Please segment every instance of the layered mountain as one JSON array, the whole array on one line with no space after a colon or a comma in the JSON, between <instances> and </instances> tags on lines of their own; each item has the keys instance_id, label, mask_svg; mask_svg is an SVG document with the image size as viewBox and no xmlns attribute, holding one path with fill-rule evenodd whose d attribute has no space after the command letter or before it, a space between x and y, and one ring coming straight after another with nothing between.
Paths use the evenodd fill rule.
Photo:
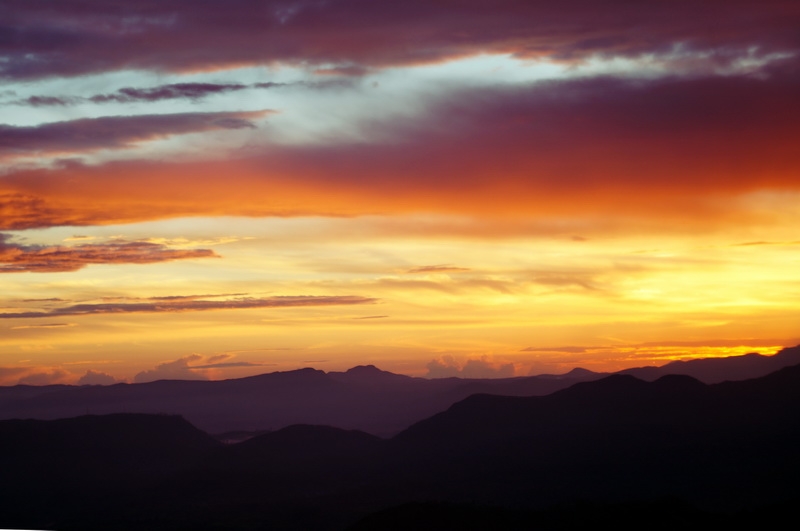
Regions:
<instances>
[{"instance_id":1,"label":"layered mountain","mask_svg":"<svg viewBox=\"0 0 800 531\"><path fill-rule=\"evenodd\" d=\"M456 378L434 379L415 378L382 371L372 366L359 366L344 372L325 372L308 368L294 371L270 373L246 378L217 381L163 381L105 386L20 386L0 388L0 418L58 419L87 414L106 414L128 412L179 414L201 429L214 434L236 431L258 431L279 429L294 424L320 424L360 430L383 436L393 435L417 421L441 411L469 395L482 392L512 395L537 395L546 394L580 381L602 377L593 373L579 373L557 377L548 376L498 379L464 379Z\"/></svg>"},{"instance_id":2,"label":"layered mountain","mask_svg":"<svg viewBox=\"0 0 800 531\"><path fill-rule=\"evenodd\" d=\"M344 372L325 372L308 368L294 371L270 373L246 378L217 381L171 381L103 386L24 386L0 387L0 419L25 418L48 419L68 418L88 414L107 414L128 412L178 414L208 433L245 432L229 436L245 438L248 432L275 430L294 424L318 424L365 431L380 436L391 436L473 394L484 393L511 396L537 396L549 394L577 383L596 380L608 375L580 369L565 374L496 379L470 379L452 378L434 379L414 378L379 370L373 366L359 366ZM800 347L786 348L774 356L751 354L736 357L673 362L661 367L646 367L621 371L643 380L651 381L668 374L685 374L707 383L759 377L784 367L800 363Z\"/></svg>"},{"instance_id":3,"label":"layered mountain","mask_svg":"<svg viewBox=\"0 0 800 531\"><path fill-rule=\"evenodd\" d=\"M708 385L686 376L674 375L647 382L628 375L614 375L542 396L519 397L476 394L386 440L358 431L298 424L232 445L219 445L177 417L129 415L91 416L55 421L0 421L3 456L12 481L24 478L22 494L0 499L0 526L70 529L343 529L364 519L359 529L381 529L388 513L413 522L415 512L444 520L472 514L474 522L496 519L523 529L545 521L545 528L584 529L586 524L578 515L618 515L634 528L711 527L736 521L750 521L776 507L794 507L800 499L800 454L800 366L791 366L757 379Z\"/></svg>"}]
</instances>

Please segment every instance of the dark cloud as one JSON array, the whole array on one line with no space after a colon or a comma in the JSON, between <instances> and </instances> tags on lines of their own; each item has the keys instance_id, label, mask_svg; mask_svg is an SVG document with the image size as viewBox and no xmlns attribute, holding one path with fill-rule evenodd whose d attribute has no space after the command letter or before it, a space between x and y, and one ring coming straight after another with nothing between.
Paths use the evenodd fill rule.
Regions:
<instances>
[{"instance_id":1,"label":"dark cloud","mask_svg":"<svg viewBox=\"0 0 800 531\"><path fill-rule=\"evenodd\" d=\"M32 96L27 98L13 102L18 105L26 105L34 107L51 106L66 106L75 105L83 101L83 98L73 97L36 96Z\"/></svg>"},{"instance_id":2,"label":"dark cloud","mask_svg":"<svg viewBox=\"0 0 800 531\"><path fill-rule=\"evenodd\" d=\"M75 271L92 264L143 264L195 258L218 257L214 251L207 249L198 249L180 250L170 249L164 245L146 242L117 240L101 244L87 244L72 246L55 246L25 245L10 243L8 235L0 234L0 273L33 272L47 273Z\"/></svg>"},{"instance_id":3,"label":"dark cloud","mask_svg":"<svg viewBox=\"0 0 800 531\"><path fill-rule=\"evenodd\" d=\"M178 83L142 89L126 87L111 94L96 95L87 99L94 103L117 102L121 103L142 102L151 102L174 99L189 99L197 101L212 95L248 89L248 85L233 83L224 84L210 83Z\"/></svg>"},{"instance_id":4,"label":"dark cloud","mask_svg":"<svg viewBox=\"0 0 800 531\"><path fill-rule=\"evenodd\" d=\"M252 120L262 117L270 111L249 112L190 113L130 116L115 116L81 119L30 126L0 125L0 159L46 154L93 152L102 149L117 149L128 148L138 143L183 134L226 129L255 128Z\"/></svg>"},{"instance_id":5,"label":"dark cloud","mask_svg":"<svg viewBox=\"0 0 800 531\"><path fill-rule=\"evenodd\" d=\"M214 95L251 89L269 89L294 86L310 89L343 88L352 87L354 83L346 79L333 79L322 81L301 81L288 83L276 82L261 82L249 84L233 83L180 83L144 88L124 87L112 93L98 94L88 97L66 96L47 96L37 95L11 102L11 104L36 107L55 106L70 106L88 102L97 104L110 103L149 103L167 100L186 99L197 102Z\"/></svg>"},{"instance_id":6,"label":"dark cloud","mask_svg":"<svg viewBox=\"0 0 800 531\"><path fill-rule=\"evenodd\" d=\"M155 302L115 303L88 303L76 304L48 310L10 313L0 313L0 319L18 319L92 315L105 314L156 313L170 313L194 311L244 309L265 308L300 307L368 304L375 303L377 299L358 296L316 296L302 295L300 296L278 296L262 298L242 298L223 300L186 300Z\"/></svg>"},{"instance_id":7,"label":"dark cloud","mask_svg":"<svg viewBox=\"0 0 800 531\"><path fill-rule=\"evenodd\" d=\"M705 62L731 64L752 49L758 55L800 48L800 15L794 3L776 0L745 1L709 0L699 3L687 0L656 0L648 2L573 0L554 2L532 2L528 0L493 0L462 2L343 0L335 1L229 0L223 10L218 3L192 0L139 0L135 2L110 2L103 0L62 0L58 2L31 2L27 0L5 0L0 7L0 77L19 79L83 74L124 69L144 69L180 72L282 62L309 65L334 72L359 74L364 68L425 63L484 53L505 53L524 57L575 60L595 55L624 56L704 53Z\"/></svg>"}]
</instances>

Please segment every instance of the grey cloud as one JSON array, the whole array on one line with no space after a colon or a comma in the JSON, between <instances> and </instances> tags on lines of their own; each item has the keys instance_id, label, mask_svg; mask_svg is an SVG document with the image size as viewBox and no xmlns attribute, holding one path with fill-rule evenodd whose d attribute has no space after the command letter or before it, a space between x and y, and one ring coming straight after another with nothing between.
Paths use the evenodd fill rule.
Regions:
<instances>
[{"instance_id":1,"label":"grey cloud","mask_svg":"<svg viewBox=\"0 0 800 531\"><path fill-rule=\"evenodd\" d=\"M251 120L262 117L271 111L247 112L187 113L99 117L49 123L33 126L22 126L0 125L0 159L46 154L91 152L103 149L125 149L139 143L176 135L225 129L238 129L255 126Z\"/></svg>"}]
</instances>

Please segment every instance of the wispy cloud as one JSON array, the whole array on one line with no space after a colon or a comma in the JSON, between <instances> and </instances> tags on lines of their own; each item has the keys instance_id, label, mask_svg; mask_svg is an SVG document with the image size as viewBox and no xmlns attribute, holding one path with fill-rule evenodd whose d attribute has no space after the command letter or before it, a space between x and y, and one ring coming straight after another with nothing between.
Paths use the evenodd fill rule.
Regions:
<instances>
[{"instance_id":1,"label":"wispy cloud","mask_svg":"<svg viewBox=\"0 0 800 531\"><path fill-rule=\"evenodd\" d=\"M450 265L429 265L425 266L421 266L410 269L406 272L413 274L418 273L456 273L465 272L471 270L468 268L458 267Z\"/></svg>"},{"instance_id":2,"label":"wispy cloud","mask_svg":"<svg viewBox=\"0 0 800 531\"><path fill-rule=\"evenodd\" d=\"M44 323L46 324L27 325L23 325L11 327L12 330L33 329L50 329L65 328L69 327L78 326L74 323Z\"/></svg>"},{"instance_id":3,"label":"wispy cloud","mask_svg":"<svg viewBox=\"0 0 800 531\"><path fill-rule=\"evenodd\" d=\"M144 264L186 259L219 257L214 251L209 249L171 249L164 245L138 241L114 240L108 243L86 244L71 246L56 246L26 245L11 243L9 235L0 234L0 273L38 272L45 273L75 271L92 264Z\"/></svg>"},{"instance_id":4,"label":"wispy cloud","mask_svg":"<svg viewBox=\"0 0 800 531\"><path fill-rule=\"evenodd\" d=\"M8 104L35 107L61 107L72 106L87 103L99 104L112 103L151 103L172 100L187 100L197 103L211 96L254 89L263 90L292 87L310 89L320 89L342 87L349 87L354 84L345 80L325 80L321 81L267 82L260 82L248 84L236 83L206 83L192 82L168 84L151 87L124 87L110 93L98 94L86 97L80 96L58 96L36 95L12 101Z\"/></svg>"},{"instance_id":5,"label":"wispy cloud","mask_svg":"<svg viewBox=\"0 0 800 531\"><path fill-rule=\"evenodd\" d=\"M215 300L184 298L146 302L90 303L74 304L58 308L24 312L0 313L0 319L50 318L55 317L107 314L156 313L167 313L218 310L328 306L371 304L377 302L377 299L353 295L337 296L322 296L301 295L297 296L277 296L262 298L242 298Z\"/></svg>"},{"instance_id":6,"label":"wispy cloud","mask_svg":"<svg viewBox=\"0 0 800 531\"><path fill-rule=\"evenodd\" d=\"M255 128L253 120L263 117L272 111L159 114L87 118L29 126L0 125L0 159L47 154L85 153L105 149L122 149L129 148L139 143L181 134L230 129Z\"/></svg>"}]
</instances>

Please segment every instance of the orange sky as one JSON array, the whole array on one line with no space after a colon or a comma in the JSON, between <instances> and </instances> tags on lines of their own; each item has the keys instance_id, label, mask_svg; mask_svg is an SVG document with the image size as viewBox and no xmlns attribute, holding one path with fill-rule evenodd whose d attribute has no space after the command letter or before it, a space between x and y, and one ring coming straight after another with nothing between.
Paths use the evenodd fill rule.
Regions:
<instances>
[{"instance_id":1,"label":"orange sky","mask_svg":"<svg viewBox=\"0 0 800 531\"><path fill-rule=\"evenodd\" d=\"M238 0L226 11L177 0L121 6L68 0L47 8L20 1L5 2L0 17L19 28L17 38L0 47L0 384L135 381L158 378L223 378L309 366L338 371L364 362L405 374L506 376L566 371L575 366L606 371L694 357L765 352L798 343L800 235L799 9L786 2L707 2L700 13L693 2L603 3L576 0L548 6L519 1L456 3L409 2L402 7L354 0L294 5Z\"/></svg>"}]
</instances>

